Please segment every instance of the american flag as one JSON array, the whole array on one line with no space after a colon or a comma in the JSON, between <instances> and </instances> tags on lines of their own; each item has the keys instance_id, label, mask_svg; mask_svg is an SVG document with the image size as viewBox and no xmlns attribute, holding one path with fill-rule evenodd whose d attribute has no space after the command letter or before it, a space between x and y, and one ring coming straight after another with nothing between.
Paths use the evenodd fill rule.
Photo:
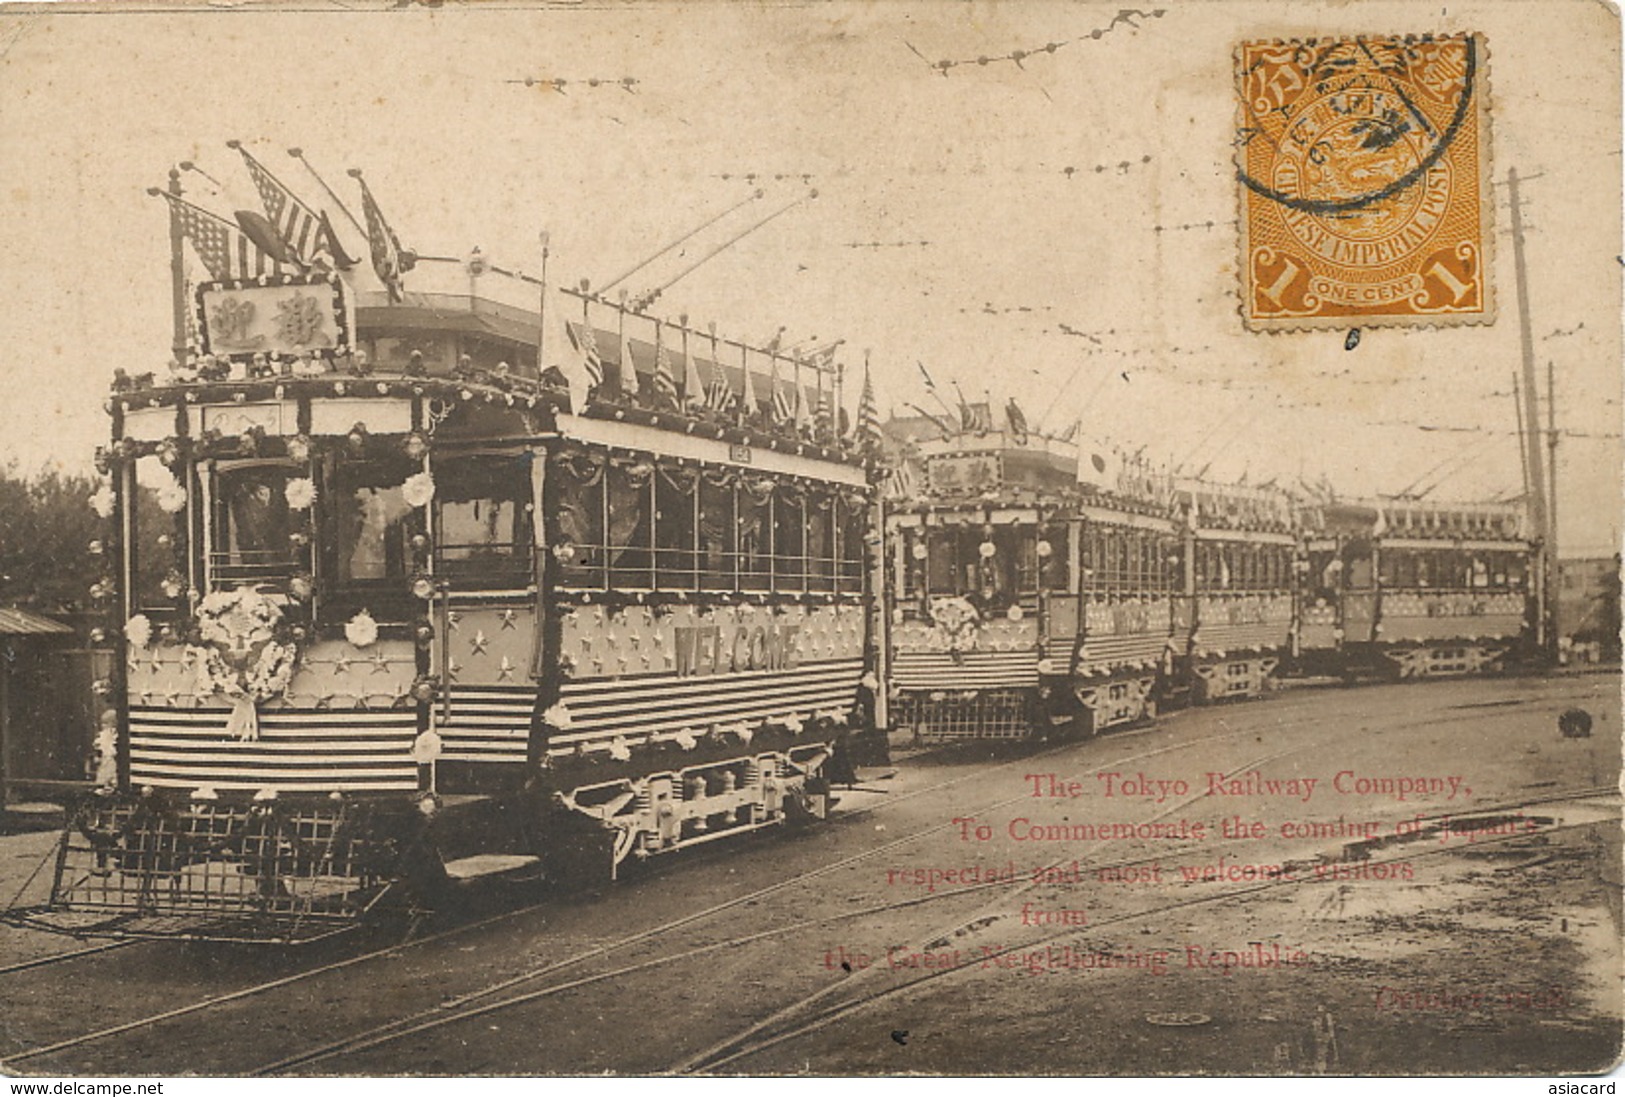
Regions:
<instances>
[{"instance_id":1,"label":"american flag","mask_svg":"<svg viewBox=\"0 0 1625 1097\"><path fill-rule=\"evenodd\" d=\"M272 225L300 261L310 263L317 255L325 254L333 265L344 269L354 264L341 248L324 213L318 213L300 200L238 142L232 141L227 145L236 149L241 155Z\"/></svg>"},{"instance_id":2,"label":"american flag","mask_svg":"<svg viewBox=\"0 0 1625 1097\"><path fill-rule=\"evenodd\" d=\"M372 263L375 271L385 286L392 301L401 301L404 295L402 276L404 269L399 241L394 232L389 226L358 169L351 169L361 186L363 209L367 226Z\"/></svg>"},{"instance_id":3,"label":"american flag","mask_svg":"<svg viewBox=\"0 0 1625 1097\"><path fill-rule=\"evenodd\" d=\"M791 397L781 383L775 382L773 386L771 406L771 413L775 422L781 424L790 422L794 419L795 411Z\"/></svg>"},{"instance_id":4,"label":"american flag","mask_svg":"<svg viewBox=\"0 0 1625 1097\"><path fill-rule=\"evenodd\" d=\"M261 275L282 273L282 266L260 249L231 222L166 192L159 192L169 201L172 218L180 235L191 241L198 257L214 279L220 281L255 278Z\"/></svg>"},{"instance_id":5,"label":"american flag","mask_svg":"<svg viewBox=\"0 0 1625 1097\"><path fill-rule=\"evenodd\" d=\"M715 366L715 373L705 395L705 406L716 411L727 411L735 404L735 395L720 364L718 362Z\"/></svg>"},{"instance_id":6,"label":"american flag","mask_svg":"<svg viewBox=\"0 0 1625 1097\"><path fill-rule=\"evenodd\" d=\"M567 332L582 355L584 365L591 383L591 387L595 389L602 385L604 370L592 326L584 321L579 327L575 325L566 325Z\"/></svg>"},{"instance_id":7,"label":"american flag","mask_svg":"<svg viewBox=\"0 0 1625 1097\"><path fill-rule=\"evenodd\" d=\"M881 434L875 398L867 362L865 362L864 380L857 412L857 439L860 445L869 448L878 448L881 442Z\"/></svg>"},{"instance_id":8,"label":"american flag","mask_svg":"<svg viewBox=\"0 0 1625 1097\"><path fill-rule=\"evenodd\" d=\"M815 425L818 430L833 432L835 428L835 422L830 390L820 387L818 394L818 401L815 416Z\"/></svg>"},{"instance_id":9,"label":"american flag","mask_svg":"<svg viewBox=\"0 0 1625 1097\"><path fill-rule=\"evenodd\" d=\"M916 494L916 480L912 469L908 461L900 458L897 464L888 469L882 487L882 493L885 498L897 500L909 500Z\"/></svg>"},{"instance_id":10,"label":"american flag","mask_svg":"<svg viewBox=\"0 0 1625 1097\"><path fill-rule=\"evenodd\" d=\"M678 397L671 362L661 337L661 329L657 324L656 335L656 357L653 383L656 394L663 401L668 401L674 406L678 404Z\"/></svg>"}]
</instances>

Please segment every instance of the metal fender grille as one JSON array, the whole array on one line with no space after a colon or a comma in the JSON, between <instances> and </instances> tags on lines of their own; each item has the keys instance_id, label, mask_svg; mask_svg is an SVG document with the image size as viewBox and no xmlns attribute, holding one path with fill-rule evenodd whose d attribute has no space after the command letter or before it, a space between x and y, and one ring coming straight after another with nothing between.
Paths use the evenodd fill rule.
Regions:
<instances>
[{"instance_id":1,"label":"metal fender grille","mask_svg":"<svg viewBox=\"0 0 1625 1097\"><path fill-rule=\"evenodd\" d=\"M120 796L95 798L78 807L65 831L48 911L51 927L90 935L183 936L223 939L308 940L351 926L388 887L396 843L380 839L346 803L295 805L275 801L232 803Z\"/></svg>"},{"instance_id":2,"label":"metal fender grille","mask_svg":"<svg viewBox=\"0 0 1625 1097\"><path fill-rule=\"evenodd\" d=\"M1033 731L1032 691L1016 689L991 689L974 691L905 692L897 703L898 719L902 726L913 728L917 737L925 742L971 739L1021 739L1029 736Z\"/></svg>"}]
</instances>

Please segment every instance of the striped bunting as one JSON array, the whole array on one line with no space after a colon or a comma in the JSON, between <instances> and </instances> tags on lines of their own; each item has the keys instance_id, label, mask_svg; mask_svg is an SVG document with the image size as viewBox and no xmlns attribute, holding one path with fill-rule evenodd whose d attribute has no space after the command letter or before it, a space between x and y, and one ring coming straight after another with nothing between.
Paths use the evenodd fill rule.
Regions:
<instances>
[{"instance_id":1,"label":"striped bunting","mask_svg":"<svg viewBox=\"0 0 1625 1097\"><path fill-rule=\"evenodd\" d=\"M1227 624L1203 625L1199 627L1196 637L1197 649L1217 650L1266 649L1286 647L1290 642L1288 622L1259 623L1231 625Z\"/></svg>"},{"instance_id":2,"label":"striped bunting","mask_svg":"<svg viewBox=\"0 0 1625 1097\"><path fill-rule=\"evenodd\" d=\"M342 712L268 710L260 712L260 739L241 743L227 734L228 709L177 710L163 707L131 706L131 774L133 783L170 787L210 787L218 790L275 788L284 791L414 791L417 787L417 767L409 752L417 732L415 712Z\"/></svg>"},{"instance_id":3,"label":"striped bunting","mask_svg":"<svg viewBox=\"0 0 1625 1097\"><path fill-rule=\"evenodd\" d=\"M526 761L531 722L536 698L536 688L525 686L487 686L453 685L449 699L449 716L437 729L443 741L443 760L483 762L522 762Z\"/></svg>"},{"instance_id":4,"label":"striped bunting","mask_svg":"<svg viewBox=\"0 0 1625 1097\"><path fill-rule=\"evenodd\" d=\"M1097 639L1085 639L1079 659L1079 669L1084 670L1093 665L1114 666L1126 663L1157 662L1161 660L1168 639L1165 634L1137 634L1104 636Z\"/></svg>"},{"instance_id":5,"label":"striped bunting","mask_svg":"<svg viewBox=\"0 0 1625 1097\"><path fill-rule=\"evenodd\" d=\"M957 662L951 654L933 652L895 653L892 664L892 675L896 685L902 688L952 690L998 687L1028 687L1038 685L1037 653L1031 650L1011 652L964 652Z\"/></svg>"},{"instance_id":6,"label":"striped bunting","mask_svg":"<svg viewBox=\"0 0 1625 1097\"><path fill-rule=\"evenodd\" d=\"M861 659L812 663L781 671L752 671L725 675L682 677L668 674L627 679L600 679L565 683L561 698L571 714L571 729L550 736L551 750L620 736L635 739L689 729L704 733L713 723L754 723L800 713L805 719L818 710L837 708L844 712L853 704L863 665Z\"/></svg>"}]
</instances>

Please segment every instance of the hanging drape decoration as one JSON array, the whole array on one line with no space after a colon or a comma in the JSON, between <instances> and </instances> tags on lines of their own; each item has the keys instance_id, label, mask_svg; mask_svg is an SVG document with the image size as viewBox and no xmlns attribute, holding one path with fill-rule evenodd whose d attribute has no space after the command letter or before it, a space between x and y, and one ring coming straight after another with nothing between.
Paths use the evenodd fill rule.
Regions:
<instances>
[{"instance_id":1,"label":"hanging drape decoration","mask_svg":"<svg viewBox=\"0 0 1625 1097\"><path fill-rule=\"evenodd\" d=\"M556 496L553 514L557 536L553 539L557 549L575 545L595 545L599 543L600 508L594 505L597 489L605 469L603 457L585 453L565 451L553 454L551 461L560 486Z\"/></svg>"},{"instance_id":2,"label":"hanging drape decoration","mask_svg":"<svg viewBox=\"0 0 1625 1097\"><path fill-rule=\"evenodd\" d=\"M612 562L619 563L620 551L633 544L634 536L641 527L647 529L646 521L650 514L647 490L654 466L650 461L615 459L610 464L607 492L608 506L607 528L608 532L608 545L612 554ZM638 541L646 544L648 539L646 535Z\"/></svg>"}]
</instances>

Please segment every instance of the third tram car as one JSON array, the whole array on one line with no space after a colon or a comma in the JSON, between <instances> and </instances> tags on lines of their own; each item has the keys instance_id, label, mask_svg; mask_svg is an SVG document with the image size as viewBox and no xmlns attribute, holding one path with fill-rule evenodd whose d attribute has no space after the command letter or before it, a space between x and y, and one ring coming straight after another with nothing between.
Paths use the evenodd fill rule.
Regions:
<instances>
[{"instance_id":1,"label":"third tram car","mask_svg":"<svg viewBox=\"0 0 1625 1097\"><path fill-rule=\"evenodd\" d=\"M1279 489L1183 480L1175 486L1183 521L1182 588L1175 602L1175 627L1181 647L1173 690L1188 689L1194 703L1259 695L1267 688L1278 665L1290 652L1294 620L1295 509L1291 497Z\"/></svg>"},{"instance_id":2,"label":"third tram car","mask_svg":"<svg viewBox=\"0 0 1625 1097\"><path fill-rule=\"evenodd\" d=\"M1299 656L1305 668L1410 679L1480 673L1495 669L1528 636L1534 612L1531 574L1536 551L1526 534L1522 507L1506 503L1440 503L1384 500L1325 504L1304 508L1304 568L1300 595Z\"/></svg>"}]
</instances>

